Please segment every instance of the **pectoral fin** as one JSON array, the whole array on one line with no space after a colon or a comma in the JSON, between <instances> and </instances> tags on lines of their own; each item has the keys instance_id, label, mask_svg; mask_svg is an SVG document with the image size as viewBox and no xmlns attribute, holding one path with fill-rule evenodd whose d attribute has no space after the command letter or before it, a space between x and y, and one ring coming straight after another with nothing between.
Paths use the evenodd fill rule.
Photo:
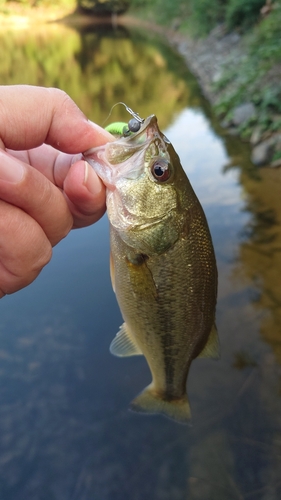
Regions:
<instances>
[{"instance_id":1,"label":"pectoral fin","mask_svg":"<svg viewBox=\"0 0 281 500\"><path fill-rule=\"evenodd\" d=\"M120 357L127 357L137 355L142 355L142 352L135 342L132 336L128 331L127 327L125 323L122 324L116 336L111 343L110 348L110 352L114 355Z\"/></svg>"},{"instance_id":2,"label":"pectoral fin","mask_svg":"<svg viewBox=\"0 0 281 500\"><path fill-rule=\"evenodd\" d=\"M149 297L153 300L157 299L158 293L156 284L154 280L153 274L148 264L149 258L146 254L139 254L132 252L128 252L126 256L127 269L129 276L132 289L139 297L142 296L148 300Z\"/></svg>"},{"instance_id":3,"label":"pectoral fin","mask_svg":"<svg viewBox=\"0 0 281 500\"><path fill-rule=\"evenodd\" d=\"M218 336L217 329L215 323L214 323L207 341L203 349L198 356L198 358L204 358L208 357L210 358L219 359L220 357L220 349Z\"/></svg>"}]
</instances>

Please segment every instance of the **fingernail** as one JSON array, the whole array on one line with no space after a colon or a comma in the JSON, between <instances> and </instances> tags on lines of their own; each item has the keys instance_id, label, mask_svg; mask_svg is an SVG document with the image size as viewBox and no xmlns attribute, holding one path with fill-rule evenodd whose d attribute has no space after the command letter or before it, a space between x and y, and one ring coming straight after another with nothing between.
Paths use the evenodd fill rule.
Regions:
<instances>
[{"instance_id":1,"label":"fingernail","mask_svg":"<svg viewBox=\"0 0 281 500\"><path fill-rule=\"evenodd\" d=\"M102 191L103 187L102 181L99 178L95 173L90 165L85 161L84 162L84 169L85 167L84 174L84 184L87 188L91 194L98 195Z\"/></svg>"},{"instance_id":2,"label":"fingernail","mask_svg":"<svg viewBox=\"0 0 281 500\"><path fill-rule=\"evenodd\" d=\"M0 151L0 180L12 183L18 183L22 180L24 173L24 168L19 161L1 150Z\"/></svg>"}]
</instances>

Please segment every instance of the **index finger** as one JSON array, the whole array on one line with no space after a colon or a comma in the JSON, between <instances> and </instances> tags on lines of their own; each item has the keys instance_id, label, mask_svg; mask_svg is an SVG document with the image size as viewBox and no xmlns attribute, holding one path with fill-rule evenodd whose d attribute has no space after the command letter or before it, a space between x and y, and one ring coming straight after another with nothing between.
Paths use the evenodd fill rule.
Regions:
<instances>
[{"instance_id":1,"label":"index finger","mask_svg":"<svg viewBox=\"0 0 281 500\"><path fill-rule=\"evenodd\" d=\"M88 121L83 113L66 93L56 88L46 88L21 85L13 86L0 86L0 147L16 150L24 150L37 147L44 143L46 143L63 152L74 154L82 152L92 147L101 145L113 139L111 135L98 125Z\"/></svg>"}]
</instances>

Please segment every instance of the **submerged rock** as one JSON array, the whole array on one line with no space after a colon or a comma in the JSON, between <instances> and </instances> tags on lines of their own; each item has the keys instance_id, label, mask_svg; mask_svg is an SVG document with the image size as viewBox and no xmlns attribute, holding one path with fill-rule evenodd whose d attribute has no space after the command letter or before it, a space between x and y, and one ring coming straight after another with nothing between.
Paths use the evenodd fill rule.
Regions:
<instances>
[{"instance_id":1,"label":"submerged rock","mask_svg":"<svg viewBox=\"0 0 281 500\"><path fill-rule=\"evenodd\" d=\"M252 151L251 160L256 166L261 166L266 164L270 162L273 156L274 150L274 140L271 138L268 139L255 146Z\"/></svg>"},{"instance_id":2,"label":"submerged rock","mask_svg":"<svg viewBox=\"0 0 281 500\"><path fill-rule=\"evenodd\" d=\"M281 167L281 158L277 159L270 163L270 166L274 168L276 168Z\"/></svg>"},{"instance_id":3,"label":"submerged rock","mask_svg":"<svg viewBox=\"0 0 281 500\"><path fill-rule=\"evenodd\" d=\"M258 126L254 128L250 139L250 144L253 146L257 145L261 140L262 138L263 133L262 132L261 127Z\"/></svg>"},{"instance_id":4,"label":"submerged rock","mask_svg":"<svg viewBox=\"0 0 281 500\"><path fill-rule=\"evenodd\" d=\"M250 102L237 106L234 110L233 113L233 117L232 121L235 126L239 126L243 124L245 122L251 119L256 117L256 110L254 105Z\"/></svg>"}]
</instances>

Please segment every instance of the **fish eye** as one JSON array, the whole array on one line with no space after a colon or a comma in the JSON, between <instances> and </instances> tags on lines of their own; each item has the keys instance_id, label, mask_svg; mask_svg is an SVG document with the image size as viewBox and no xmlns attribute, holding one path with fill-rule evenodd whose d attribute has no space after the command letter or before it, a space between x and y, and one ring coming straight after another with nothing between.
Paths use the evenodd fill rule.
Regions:
<instances>
[{"instance_id":1,"label":"fish eye","mask_svg":"<svg viewBox=\"0 0 281 500\"><path fill-rule=\"evenodd\" d=\"M141 122L134 118L132 118L128 123L128 125L129 131L134 132L140 131L139 130L141 126Z\"/></svg>"},{"instance_id":2,"label":"fish eye","mask_svg":"<svg viewBox=\"0 0 281 500\"><path fill-rule=\"evenodd\" d=\"M166 160L165 159L161 159L154 162L151 167L151 172L153 176L157 181L164 182L168 180L170 178L171 174L171 167L170 163Z\"/></svg>"}]
</instances>

